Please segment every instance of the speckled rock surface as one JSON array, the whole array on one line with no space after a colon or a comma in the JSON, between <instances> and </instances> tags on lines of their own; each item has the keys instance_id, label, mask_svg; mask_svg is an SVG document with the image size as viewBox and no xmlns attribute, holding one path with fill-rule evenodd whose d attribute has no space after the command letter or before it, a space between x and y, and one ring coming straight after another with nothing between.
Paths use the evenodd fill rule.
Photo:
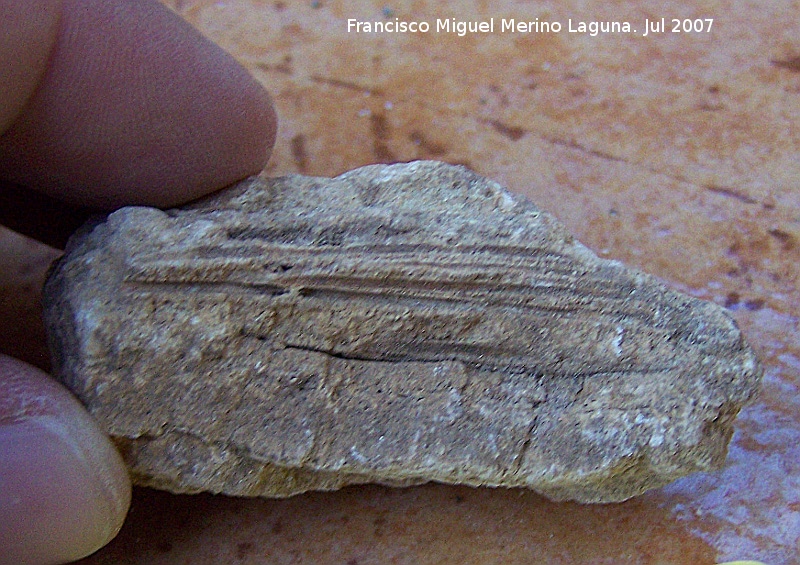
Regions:
<instances>
[{"instance_id":1,"label":"speckled rock surface","mask_svg":"<svg viewBox=\"0 0 800 565\"><path fill-rule=\"evenodd\" d=\"M298 176L251 179L183 209L125 208L76 235L45 286L45 311L56 375L73 390L114 438L138 483L179 492L211 491L237 495L283 496L368 482L404 485L433 481L458 484L529 487L555 500L620 501L694 471L716 469L723 463L737 412L759 387L761 368L731 318L718 306L673 291L650 276L596 256L577 241L549 213L462 167L422 161L408 164L363 167L333 179Z\"/></svg>"}]
</instances>

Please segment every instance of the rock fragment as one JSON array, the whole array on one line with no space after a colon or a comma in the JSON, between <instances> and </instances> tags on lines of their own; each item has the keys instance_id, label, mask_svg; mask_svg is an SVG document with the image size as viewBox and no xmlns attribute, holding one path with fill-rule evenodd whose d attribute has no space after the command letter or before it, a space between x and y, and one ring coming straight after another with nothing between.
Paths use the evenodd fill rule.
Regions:
<instances>
[{"instance_id":1,"label":"rock fragment","mask_svg":"<svg viewBox=\"0 0 800 565\"><path fill-rule=\"evenodd\" d=\"M124 208L76 234L45 285L46 319L56 374L86 405L119 446L136 482L177 492L209 491L248 496L283 496L368 482L405 486L429 481L531 488L553 499L602 502L623 500L692 472L715 469L723 463L737 413L758 389L762 369L731 318L720 307L673 291L650 276L597 256L577 241L555 219L526 200L461 167L432 162L363 167L332 179L299 176L248 179L218 194L180 209Z\"/></svg>"}]
</instances>

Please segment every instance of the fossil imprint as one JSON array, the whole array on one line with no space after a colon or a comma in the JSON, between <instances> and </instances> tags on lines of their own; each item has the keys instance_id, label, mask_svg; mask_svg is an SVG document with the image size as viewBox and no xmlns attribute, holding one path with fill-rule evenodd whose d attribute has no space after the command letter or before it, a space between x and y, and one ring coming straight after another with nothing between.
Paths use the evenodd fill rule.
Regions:
<instances>
[{"instance_id":1,"label":"fossil imprint","mask_svg":"<svg viewBox=\"0 0 800 565\"><path fill-rule=\"evenodd\" d=\"M164 211L141 207L124 208L76 235L46 284L46 316L57 375L76 393L117 442L137 482L180 492L204 490L240 495L284 496L312 489L331 489L354 483L414 484L428 481L530 487L554 499L605 501L625 499L694 471L717 468L724 459L736 414L757 388L761 374L757 359L723 309L671 290L650 276L593 255L545 211L466 169L434 162L363 167L334 179L293 176L276 179L253 178L187 207Z\"/></svg>"}]
</instances>

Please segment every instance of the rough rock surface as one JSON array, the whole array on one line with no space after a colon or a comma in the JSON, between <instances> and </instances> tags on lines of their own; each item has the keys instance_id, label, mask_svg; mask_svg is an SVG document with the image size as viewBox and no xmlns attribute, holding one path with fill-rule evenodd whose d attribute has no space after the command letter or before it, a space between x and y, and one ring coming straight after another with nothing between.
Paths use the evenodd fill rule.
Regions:
<instances>
[{"instance_id":1,"label":"rough rock surface","mask_svg":"<svg viewBox=\"0 0 800 565\"><path fill-rule=\"evenodd\" d=\"M297 176L250 179L179 210L126 207L77 233L45 286L46 318L57 376L75 392L115 440L138 483L179 492L211 491L237 495L281 496L366 482L406 485L429 481L529 487L551 498L598 502L622 500L695 471L714 469L723 463L737 412L756 392L762 372L755 356L724 309L671 290L650 276L594 255L547 213L465 168L430 162L364 167L332 179Z\"/></svg>"}]
</instances>

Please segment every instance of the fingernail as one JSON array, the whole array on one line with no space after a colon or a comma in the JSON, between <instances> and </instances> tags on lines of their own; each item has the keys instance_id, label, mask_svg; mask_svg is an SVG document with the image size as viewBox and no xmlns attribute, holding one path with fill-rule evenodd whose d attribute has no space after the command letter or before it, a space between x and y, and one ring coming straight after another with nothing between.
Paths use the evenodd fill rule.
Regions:
<instances>
[{"instance_id":1,"label":"fingernail","mask_svg":"<svg viewBox=\"0 0 800 565\"><path fill-rule=\"evenodd\" d=\"M89 438L89 444L70 436L73 431L53 417L39 417L0 426L0 482L2 493L0 500L0 546L11 549L4 558L16 563L40 563L58 560L71 561L92 553L112 539L120 529L129 501L130 491L113 479L114 471L101 461L105 455L94 456L86 451L105 451L104 445L95 445L95 438Z\"/></svg>"},{"instance_id":2,"label":"fingernail","mask_svg":"<svg viewBox=\"0 0 800 565\"><path fill-rule=\"evenodd\" d=\"M0 448L0 546L3 550L0 563L52 563L76 560L92 553L110 541L120 529L130 504L130 481L121 457L93 419L70 393L38 370L15 361L13 375L0 374Z\"/></svg>"}]
</instances>

